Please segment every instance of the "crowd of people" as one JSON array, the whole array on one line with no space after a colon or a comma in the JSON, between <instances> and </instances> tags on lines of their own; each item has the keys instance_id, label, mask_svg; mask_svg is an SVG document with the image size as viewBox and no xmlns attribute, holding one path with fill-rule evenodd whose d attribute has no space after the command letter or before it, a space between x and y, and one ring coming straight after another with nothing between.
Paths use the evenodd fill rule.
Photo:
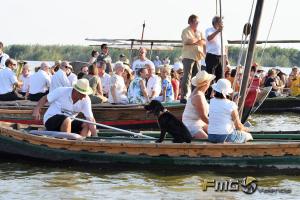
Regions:
<instances>
[{"instance_id":1,"label":"crowd of people","mask_svg":"<svg viewBox=\"0 0 300 200\"><path fill-rule=\"evenodd\" d=\"M82 111L87 120L95 121L91 109L92 104L106 103L117 104L145 104L153 100L165 102L179 101L186 104L182 120L194 138L207 138L213 142L234 142L241 143L252 139L251 135L241 122L236 103L232 99L234 93L239 91L242 77L243 67L231 68L227 59L227 44L225 39L221 46L221 33L224 27L221 17L215 16L212 20L212 27L206 29L205 34L198 30L199 18L195 15L191 15L188 19L188 26L182 32L182 56L171 66L168 56L161 61L157 55L153 61L147 58L147 52L146 48L141 47L137 58L131 64L124 54L120 55L119 60L113 63L109 51L108 44L102 44L100 52L93 50L87 65L82 66L79 73L75 74L72 66L66 61L57 61L52 67L46 62L42 62L35 73L30 73L30 67L28 63L24 63L21 74L16 76L15 71L18 63L3 52L3 45L0 41L0 101L7 101L27 99L39 102L32 113L38 120L41 107L48 102L50 106L44 116L44 123L47 129L53 131L75 132L85 136L96 135L94 126L84 123L74 122L64 115L63 110L71 111L71 115ZM255 96L259 87L272 87L269 97L273 97L285 94L288 88L292 96L300 96L300 76L298 67L292 68L292 73L288 76L278 69L270 69L266 75L260 65L253 64L251 71L249 96L252 91ZM222 63L227 65L223 71ZM210 98L210 105L206 102Z\"/></svg>"}]
</instances>

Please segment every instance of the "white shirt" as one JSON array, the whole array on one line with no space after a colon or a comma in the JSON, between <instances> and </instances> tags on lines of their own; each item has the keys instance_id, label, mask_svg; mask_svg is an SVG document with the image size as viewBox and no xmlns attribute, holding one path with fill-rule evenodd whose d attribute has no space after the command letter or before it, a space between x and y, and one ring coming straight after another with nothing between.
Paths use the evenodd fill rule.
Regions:
<instances>
[{"instance_id":1,"label":"white shirt","mask_svg":"<svg viewBox=\"0 0 300 200\"><path fill-rule=\"evenodd\" d=\"M71 86L75 84L77 82L77 78L76 74L72 73L67 77L71 85Z\"/></svg>"},{"instance_id":2,"label":"white shirt","mask_svg":"<svg viewBox=\"0 0 300 200\"><path fill-rule=\"evenodd\" d=\"M9 55L5 53L2 53L0 56L1 61L0 64L0 70L6 68L5 63L6 61L9 57Z\"/></svg>"},{"instance_id":3,"label":"white shirt","mask_svg":"<svg viewBox=\"0 0 300 200\"><path fill-rule=\"evenodd\" d=\"M50 91L52 91L57 88L60 87L70 87L71 85L69 79L68 79L66 74L63 70L59 69L52 77L51 80Z\"/></svg>"},{"instance_id":4,"label":"white shirt","mask_svg":"<svg viewBox=\"0 0 300 200\"><path fill-rule=\"evenodd\" d=\"M6 67L5 69L1 70L0 71L0 94L5 94L13 91L13 88L14 84L18 82L17 78L15 74L10 68Z\"/></svg>"},{"instance_id":5,"label":"white shirt","mask_svg":"<svg viewBox=\"0 0 300 200\"><path fill-rule=\"evenodd\" d=\"M22 74L20 78L20 80L21 80L23 84L21 88L21 92L26 93L29 89L29 80L31 75L30 74L26 75L28 76L26 77Z\"/></svg>"},{"instance_id":6,"label":"white shirt","mask_svg":"<svg viewBox=\"0 0 300 200\"><path fill-rule=\"evenodd\" d=\"M208 41L208 36L209 36L217 30L213 27L206 29L205 33L206 39L206 52L212 54L221 56L221 33L218 33L212 40ZM224 36L224 32L222 33L223 37L223 47L224 45L223 52L225 56L225 46L227 46L227 41Z\"/></svg>"},{"instance_id":7,"label":"white shirt","mask_svg":"<svg viewBox=\"0 0 300 200\"><path fill-rule=\"evenodd\" d=\"M208 134L231 134L234 130L234 123L232 119L231 114L233 110L237 109L237 105L233 102L227 99L221 99L213 98L210 100L209 113Z\"/></svg>"},{"instance_id":8,"label":"white shirt","mask_svg":"<svg viewBox=\"0 0 300 200\"><path fill-rule=\"evenodd\" d=\"M161 81L160 77L154 74L148 79L146 86L147 94L148 94L150 98L151 96L153 91L157 92L156 93L152 98L153 99L159 96L159 95L161 91Z\"/></svg>"},{"instance_id":9,"label":"white shirt","mask_svg":"<svg viewBox=\"0 0 300 200\"><path fill-rule=\"evenodd\" d=\"M89 96L86 96L84 99L77 101L74 105L71 96L73 88L71 87L59 87L47 95L47 99L49 103L49 107L46 112L44 116L44 124L51 117L58 114L64 114L64 110L70 112L71 116L76 117L80 112L84 114L85 118L89 120L94 118L93 115L91 106L91 102Z\"/></svg>"},{"instance_id":10,"label":"white shirt","mask_svg":"<svg viewBox=\"0 0 300 200\"><path fill-rule=\"evenodd\" d=\"M110 74L104 73L102 77L100 76L99 76L101 81L103 93L107 95L109 93L110 87L110 77L112 76L108 75Z\"/></svg>"},{"instance_id":11,"label":"white shirt","mask_svg":"<svg viewBox=\"0 0 300 200\"><path fill-rule=\"evenodd\" d=\"M111 89L109 91L108 101L111 103L125 104L128 103L127 95L127 91L123 77L116 74L114 74L110 79L110 88L113 86L115 86L115 93L116 101L115 103L111 94Z\"/></svg>"},{"instance_id":12,"label":"white shirt","mask_svg":"<svg viewBox=\"0 0 300 200\"><path fill-rule=\"evenodd\" d=\"M134 61L132 65L132 69L134 72L138 72L136 71L141 68L145 68L145 65L148 64L152 66L152 68L156 68L155 67L152 61L148 59L147 59L143 61L139 59L138 59Z\"/></svg>"},{"instance_id":13,"label":"white shirt","mask_svg":"<svg viewBox=\"0 0 300 200\"><path fill-rule=\"evenodd\" d=\"M48 74L48 73L43 70L40 70L34 74L30 76L29 85L29 92L30 94L45 93L49 88L51 84L51 80L49 75Z\"/></svg>"}]
</instances>

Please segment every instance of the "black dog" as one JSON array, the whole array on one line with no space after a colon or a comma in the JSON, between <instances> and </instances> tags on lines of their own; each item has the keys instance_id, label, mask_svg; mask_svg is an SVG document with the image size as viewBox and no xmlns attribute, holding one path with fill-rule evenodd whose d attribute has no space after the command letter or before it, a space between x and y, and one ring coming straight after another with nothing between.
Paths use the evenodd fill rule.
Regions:
<instances>
[{"instance_id":1,"label":"black dog","mask_svg":"<svg viewBox=\"0 0 300 200\"><path fill-rule=\"evenodd\" d=\"M174 143L184 143L182 142L190 143L192 138L190 133L186 126L172 114L165 109L163 105L158 101L156 100L152 100L149 104L144 106L145 110L149 111L148 112L148 113L152 113L157 117L159 126L161 130L160 138L155 142L160 143L164 140L166 133L167 133L171 134L174 139L173 140Z\"/></svg>"}]
</instances>

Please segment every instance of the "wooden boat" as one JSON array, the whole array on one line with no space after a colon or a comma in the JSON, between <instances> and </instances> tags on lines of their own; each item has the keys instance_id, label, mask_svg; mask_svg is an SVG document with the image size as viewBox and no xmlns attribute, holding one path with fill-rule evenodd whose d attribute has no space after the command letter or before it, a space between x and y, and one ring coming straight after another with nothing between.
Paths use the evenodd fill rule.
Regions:
<instances>
[{"instance_id":1,"label":"wooden boat","mask_svg":"<svg viewBox=\"0 0 300 200\"><path fill-rule=\"evenodd\" d=\"M267 112L300 112L300 97L277 97L273 98L267 98L263 103L258 110L258 112L262 112L260 113Z\"/></svg>"},{"instance_id":2,"label":"wooden boat","mask_svg":"<svg viewBox=\"0 0 300 200\"><path fill-rule=\"evenodd\" d=\"M189 144L174 144L169 141L159 144L147 139L102 137L82 139L84 138L72 139L59 138L44 135L30 134L28 127L9 123L1 123L0 128L0 153L40 160L44 160L56 163L60 162L64 163L79 163L88 164L92 166L98 165L102 166L107 164L117 166L127 165L140 166L148 165L155 166L180 166L189 167L212 166L242 166L292 168L300 168L300 140L299 135L294 134L296 138L289 138L294 140L283 139L277 140L261 140L257 139L252 142L245 144L213 144L206 141L196 141Z\"/></svg>"},{"instance_id":3,"label":"wooden boat","mask_svg":"<svg viewBox=\"0 0 300 200\"><path fill-rule=\"evenodd\" d=\"M142 105L123 105L99 104L97 105L93 105L93 111L96 121L96 122L104 124L121 128L130 129L157 129L158 127L156 119L153 115L147 115ZM42 120L35 120L32 116L32 111L36 103L28 101L15 101L13 102L1 102L0 107L0 121L12 122L24 124L42 124ZM184 109L185 104L175 103L165 103L166 108L171 112L177 117L178 117L180 120ZM46 106L42 111L43 114L46 110Z\"/></svg>"},{"instance_id":4,"label":"wooden boat","mask_svg":"<svg viewBox=\"0 0 300 200\"><path fill-rule=\"evenodd\" d=\"M157 122L153 115L147 115L145 111L141 105L117 105L101 104L99 105L93 105L93 112L97 122L100 123L126 129L158 129ZM32 111L36 103L28 101L16 101L12 102L0 102L0 121L12 122L26 124L42 124L42 121L35 120L32 116ZM277 98L267 98L258 109L257 111L262 113L267 112L300 112L300 98L294 97L279 97ZM185 104L175 103L169 103L165 105L169 111L173 113L178 119L181 119ZM46 108L41 111L44 113Z\"/></svg>"}]
</instances>

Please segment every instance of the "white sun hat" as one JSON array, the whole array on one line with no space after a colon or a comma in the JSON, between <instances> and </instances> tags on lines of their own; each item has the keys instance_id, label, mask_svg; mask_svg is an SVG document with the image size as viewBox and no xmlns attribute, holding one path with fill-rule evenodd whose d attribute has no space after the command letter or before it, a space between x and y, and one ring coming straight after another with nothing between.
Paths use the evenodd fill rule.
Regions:
<instances>
[{"instance_id":1,"label":"white sun hat","mask_svg":"<svg viewBox=\"0 0 300 200\"><path fill-rule=\"evenodd\" d=\"M196 87L201 85L202 84L207 81L213 81L211 80L215 79L215 75L213 75L208 73L204 70L200 71L196 74L197 75L193 77L191 81L192 85Z\"/></svg>"},{"instance_id":2,"label":"white sun hat","mask_svg":"<svg viewBox=\"0 0 300 200\"><path fill-rule=\"evenodd\" d=\"M89 85L89 81L87 79L83 78L81 79L80 79L75 83L77 84L74 84L73 88L77 91L82 94L89 95L93 93L93 91L91 87Z\"/></svg>"},{"instance_id":3,"label":"white sun hat","mask_svg":"<svg viewBox=\"0 0 300 200\"><path fill-rule=\"evenodd\" d=\"M218 82L212 85L213 90L215 90L217 92L221 93L225 96L231 94L233 91L232 87L231 89L231 84L229 80L225 79L220 79L217 81Z\"/></svg>"}]
</instances>

